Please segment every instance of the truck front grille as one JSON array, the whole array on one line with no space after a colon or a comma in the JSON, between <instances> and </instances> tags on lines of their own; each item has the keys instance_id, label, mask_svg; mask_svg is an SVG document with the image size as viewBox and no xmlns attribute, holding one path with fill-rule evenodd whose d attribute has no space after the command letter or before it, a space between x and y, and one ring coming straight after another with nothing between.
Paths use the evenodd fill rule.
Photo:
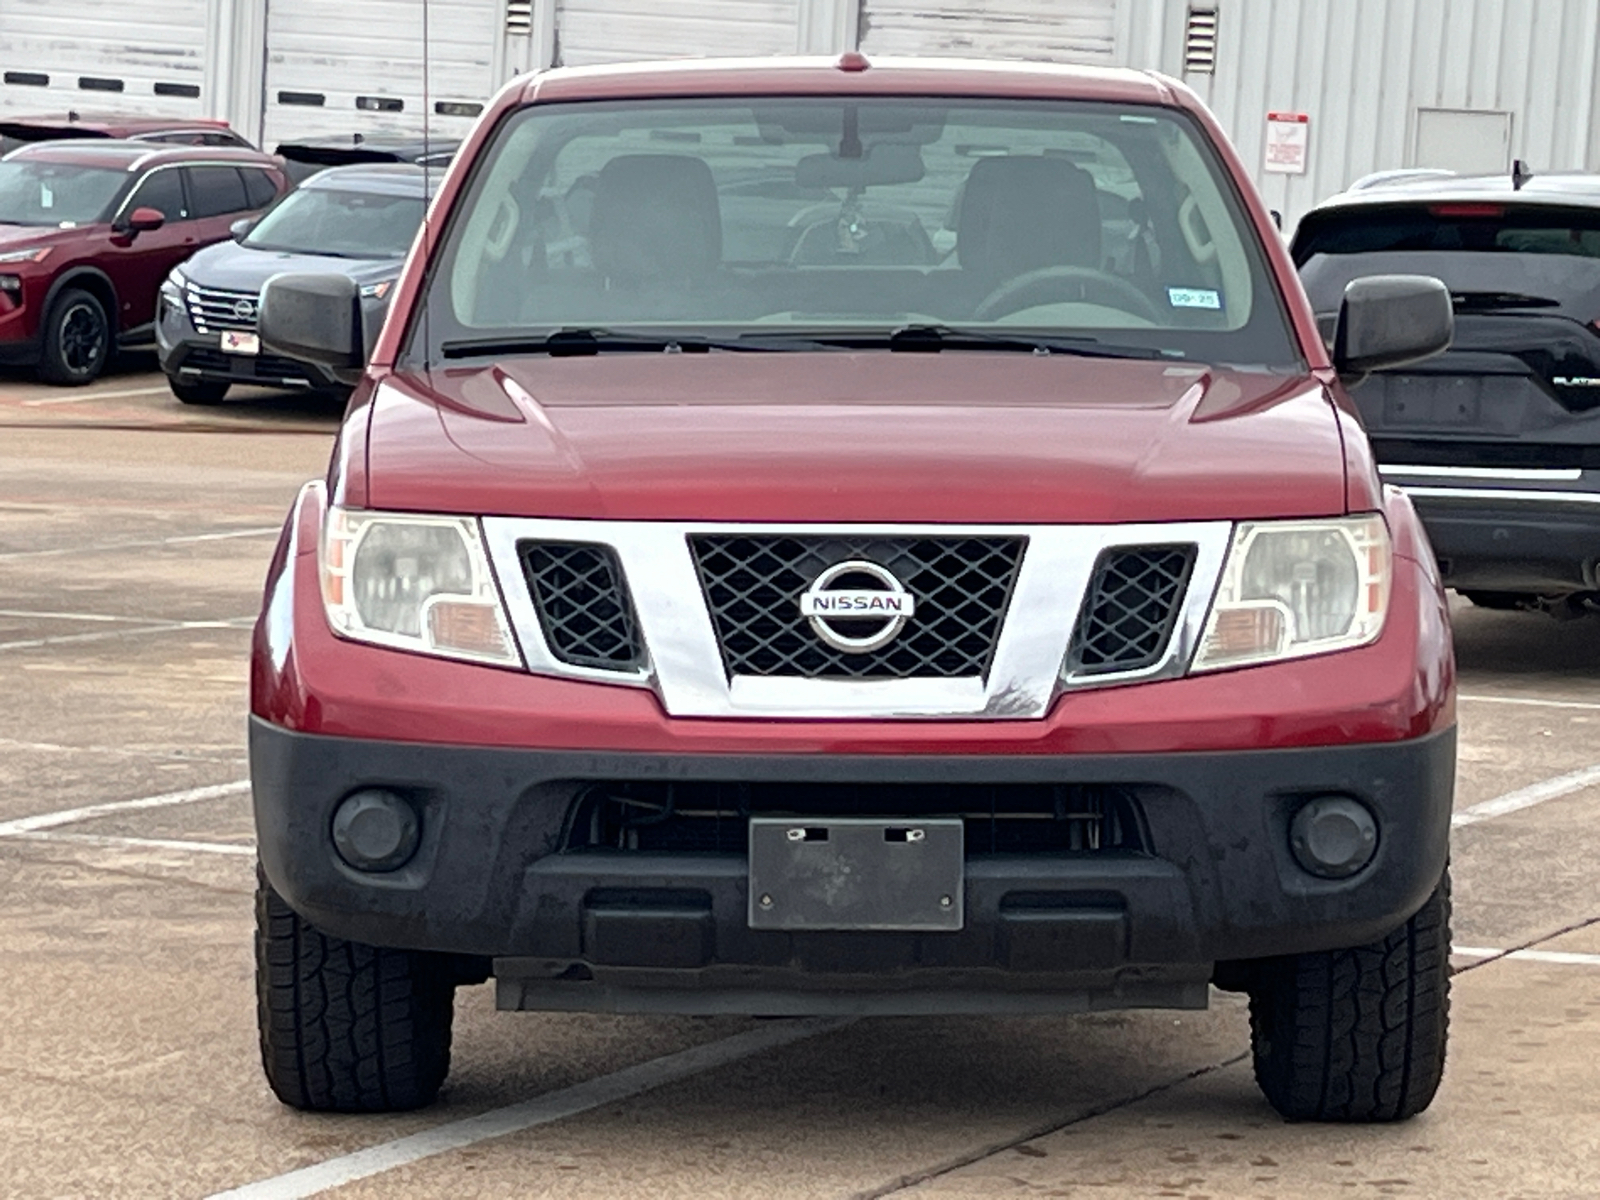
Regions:
<instances>
[{"instance_id":1,"label":"truck front grille","mask_svg":"<svg viewBox=\"0 0 1600 1200\"><path fill-rule=\"evenodd\" d=\"M1165 655L1182 604L1196 556L1194 545L1114 547L1100 554L1075 630L1068 661L1068 675L1078 677L1137 671L1157 665Z\"/></svg>"},{"instance_id":2,"label":"truck front grille","mask_svg":"<svg viewBox=\"0 0 1600 1200\"><path fill-rule=\"evenodd\" d=\"M189 282L183 290L191 323L198 333L211 333L225 330L236 331L254 331L257 325L259 294L253 292L208 288Z\"/></svg>"},{"instance_id":3,"label":"truck front grille","mask_svg":"<svg viewBox=\"0 0 1600 1200\"><path fill-rule=\"evenodd\" d=\"M690 543L728 676L940 678L983 677L988 669L1021 562L1026 538L997 536L904 537L884 536L811 536L711 534L691 536ZM863 653L844 652L825 643L800 613L800 597L827 567L858 559L886 568L915 599L915 614L896 638L881 648Z\"/></svg>"},{"instance_id":4,"label":"truck front grille","mask_svg":"<svg viewBox=\"0 0 1600 1200\"><path fill-rule=\"evenodd\" d=\"M835 816L886 818L964 818L966 854L1152 852L1135 791L1118 785L992 784L842 784L688 781L661 782L619 781L582 784L568 817L564 850L602 849L654 853L747 853L748 820L752 815Z\"/></svg>"},{"instance_id":5,"label":"truck front grille","mask_svg":"<svg viewBox=\"0 0 1600 1200\"><path fill-rule=\"evenodd\" d=\"M559 661L578 666L617 671L633 670L643 661L643 644L621 569L611 548L593 543L521 542L518 551L547 645Z\"/></svg>"}]
</instances>

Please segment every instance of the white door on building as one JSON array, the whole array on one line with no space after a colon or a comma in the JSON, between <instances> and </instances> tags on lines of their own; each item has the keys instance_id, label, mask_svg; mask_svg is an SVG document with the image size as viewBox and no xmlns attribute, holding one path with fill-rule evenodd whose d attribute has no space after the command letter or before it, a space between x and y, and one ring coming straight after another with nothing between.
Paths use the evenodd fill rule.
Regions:
<instances>
[{"instance_id":1,"label":"white door on building","mask_svg":"<svg viewBox=\"0 0 1600 1200\"><path fill-rule=\"evenodd\" d=\"M1116 0L863 0L860 19L860 46L867 55L926 55L1111 64L1116 61Z\"/></svg>"},{"instance_id":2,"label":"white door on building","mask_svg":"<svg viewBox=\"0 0 1600 1200\"><path fill-rule=\"evenodd\" d=\"M460 138L501 82L495 75L495 53L503 35L504 0L299 0L266 0L266 51L263 146L315 137L348 137L353 134L419 136L425 129L440 138Z\"/></svg>"},{"instance_id":3,"label":"white door on building","mask_svg":"<svg viewBox=\"0 0 1600 1200\"><path fill-rule=\"evenodd\" d=\"M0 114L57 113L73 110L198 117L214 112L214 98L203 96L208 0L169 0L131 5L125 0L0 0Z\"/></svg>"},{"instance_id":4,"label":"white door on building","mask_svg":"<svg viewBox=\"0 0 1600 1200\"><path fill-rule=\"evenodd\" d=\"M1493 175L1508 172L1511 165L1512 114L1503 111L1427 108L1418 108L1416 115L1416 133L1413 166L1449 169L1465 175Z\"/></svg>"},{"instance_id":5,"label":"white door on building","mask_svg":"<svg viewBox=\"0 0 1600 1200\"><path fill-rule=\"evenodd\" d=\"M556 0L556 62L565 66L644 59L710 56L760 56L796 53L799 44L800 0L627 0Z\"/></svg>"}]
</instances>

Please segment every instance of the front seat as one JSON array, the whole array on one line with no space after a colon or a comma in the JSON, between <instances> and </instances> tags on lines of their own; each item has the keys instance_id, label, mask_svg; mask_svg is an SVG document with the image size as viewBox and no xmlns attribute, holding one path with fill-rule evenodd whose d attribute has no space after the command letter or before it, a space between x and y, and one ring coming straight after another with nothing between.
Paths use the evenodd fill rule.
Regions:
<instances>
[{"instance_id":1,"label":"front seat","mask_svg":"<svg viewBox=\"0 0 1600 1200\"><path fill-rule=\"evenodd\" d=\"M1009 156L980 158L971 169L962 192L957 227L957 260L982 292L1028 272L1052 266L1102 267L1102 232L1100 208L1092 175L1067 160L1053 157Z\"/></svg>"},{"instance_id":2,"label":"front seat","mask_svg":"<svg viewBox=\"0 0 1600 1200\"><path fill-rule=\"evenodd\" d=\"M718 196L711 170L701 159L681 155L638 154L618 156L605 164L596 180L589 234L592 262L608 290L622 289L695 287L716 272L721 260L722 234Z\"/></svg>"}]
</instances>

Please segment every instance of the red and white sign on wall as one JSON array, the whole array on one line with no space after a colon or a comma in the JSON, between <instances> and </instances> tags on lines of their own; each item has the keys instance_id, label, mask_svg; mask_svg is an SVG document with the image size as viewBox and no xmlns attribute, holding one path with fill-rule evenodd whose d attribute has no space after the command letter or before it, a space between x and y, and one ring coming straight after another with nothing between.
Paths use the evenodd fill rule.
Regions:
<instances>
[{"instance_id":1,"label":"red and white sign on wall","mask_svg":"<svg viewBox=\"0 0 1600 1200\"><path fill-rule=\"evenodd\" d=\"M1307 157L1309 138L1309 117L1307 113L1284 112L1268 112L1264 170L1272 173L1304 174L1307 169Z\"/></svg>"}]
</instances>

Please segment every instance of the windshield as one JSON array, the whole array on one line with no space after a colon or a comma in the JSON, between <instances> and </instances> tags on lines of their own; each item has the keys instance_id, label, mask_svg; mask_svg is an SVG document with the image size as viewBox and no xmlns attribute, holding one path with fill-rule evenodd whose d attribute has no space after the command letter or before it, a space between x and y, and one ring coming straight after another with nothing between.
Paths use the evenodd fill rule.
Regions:
<instances>
[{"instance_id":1,"label":"windshield","mask_svg":"<svg viewBox=\"0 0 1600 1200\"><path fill-rule=\"evenodd\" d=\"M326 188L316 188L294 192L264 216L242 242L253 249L356 258L401 258L407 251L424 216L424 201L419 198Z\"/></svg>"},{"instance_id":2,"label":"windshield","mask_svg":"<svg viewBox=\"0 0 1600 1200\"><path fill-rule=\"evenodd\" d=\"M1086 345L1130 347L1173 358L1287 366L1299 362L1262 250L1212 149L1184 115L1150 106L1057 102L764 98L545 105L527 108L505 122L454 217L427 298L432 353L512 344L558 331L674 331L711 338L746 337L770 345L816 333L884 334L925 326L966 335L1065 337Z\"/></svg>"},{"instance_id":3,"label":"windshield","mask_svg":"<svg viewBox=\"0 0 1600 1200\"><path fill-rule=\"evenodd\" d=\"M125 171L30 160L0 160L0 223L62 227L92 224L109 218L112 203L129 177Z\"/></svg>"}]
</instances>

